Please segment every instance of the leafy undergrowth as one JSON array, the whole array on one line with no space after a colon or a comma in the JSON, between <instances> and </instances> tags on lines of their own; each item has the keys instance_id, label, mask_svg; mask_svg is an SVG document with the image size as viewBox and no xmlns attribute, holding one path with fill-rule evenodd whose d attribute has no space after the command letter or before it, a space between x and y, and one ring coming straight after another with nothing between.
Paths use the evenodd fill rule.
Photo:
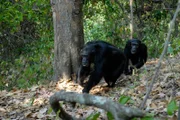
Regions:
<instances>
[{"instance_id":1,"label":"leafy undergrowth","mask_svg":"<svg viewBox=\"0 0 180 120\"><path fill-rule=\"evenodd\" d=\"M61 81L57 82L52 82L47 85L34 86L28 89L18 90L19 89L14 89L8 92L4 90L0 92L0 120L11 120L9 119L17 120L22 120L26 119L31 120L37 119L41 120L52 119L57 119L56 115L52 111L49 104L49 97L57 91L62 90L71 91L75 91L81 93L82 87L76 84L71 81ZM154 115L154 117L164 120L165 118L169 120L177 120L177 109L171 117L167 113L167 106L173 98L177 103L180 101L180 56L175 57L177 58L165 59L163 62L159 73L150 96L147 102L145 107L145 111ZM157 60L149 60L143 68L136 74L129 76L122 75L117 82L115 88L107 88L106 84L103 80L96 86L90 91L90 94L105 96L115 101L119 101L120 96L124 95L130 97L130 100L125 104L128 106L135 107L139 107L145 95L147 87L146 87L150 82L155 69L156 68ZM79 117L88 117L90 114L99 112L100 114L99 120L107 120L106 111L93 107L82 105L77 104L75 108L72 108L70 104L66 104L62 102L63 107L72 115Z\"/></svg>"}]
</instances>

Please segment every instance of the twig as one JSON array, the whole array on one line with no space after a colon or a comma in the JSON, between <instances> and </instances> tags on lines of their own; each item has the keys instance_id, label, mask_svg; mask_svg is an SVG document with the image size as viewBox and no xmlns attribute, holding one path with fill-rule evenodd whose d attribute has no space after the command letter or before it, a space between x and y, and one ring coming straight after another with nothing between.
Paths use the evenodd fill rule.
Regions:
<instances>
[{"instance_id":1,"label":"twig","mask_svg":"<svg viewBox=\"0 0 180 120\"><path fill-rule=\"evenodd\" d=\"M180 120L180 102L179 100L179 104L178 115L178 120Z\"/></svg>"},{"instance_id":2,"label":"twig","mask_svg":"<svg viewBox=\"0 0 180 120\"><path fill-rule=\"evenodd\" d=\"M177 17L178 13L180 10L180 0L179 0L177 6L177 8L173 17L173 18L170 23L170 27L168 31L168 34L166 39L164 48L162 53L160 57L155 71L154 75L152 79L152 81L146 94L145 97L140 106L140 109L143 109L148 98L150 94L150 93L152 90L155 80L156 79L159 72L159 70L161 66L161 62L163 58L163 57L165 54L167 50L168 45L170 38L170 34L171 36L172 29L174 25L176 17Z\"/></svg>"},{"instance_id":3,"label":"twig","mask_svg":"<svg viewBox=\"0 0 180 120\"><path fill-rule=\"evenodd\" d=\"M87 94L88 93L81 94L74 92L70 92L60 91L51 96L49 101L50 101L51 106L55 113L57 114L60 109L59 116L59 117L63 119L64 120L80 120L79 118L75 118L70 115L64 111L62 107L59 103L59 101L74 102L91 106L94 106L105 110L111 112L114 117L115 120L130 120L131 118L138 117L143 117L145 114L140 110L136 108L125 107L125 106L111 100L105 97L98 96Z\"/></svg>"}]
</instances>

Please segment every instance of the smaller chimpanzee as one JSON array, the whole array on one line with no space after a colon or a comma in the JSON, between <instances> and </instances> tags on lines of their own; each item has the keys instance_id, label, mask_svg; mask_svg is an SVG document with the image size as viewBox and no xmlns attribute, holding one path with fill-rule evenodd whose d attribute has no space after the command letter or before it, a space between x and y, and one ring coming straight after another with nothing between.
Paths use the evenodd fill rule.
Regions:
<instances>
[{"instance_id":1,"label":"smaller chimpanzee","mask_svg":"<svg viewBox=\"0 0 180 120\"><path fill-rule=\"evenodd\" d=\"M137 39L132 39L128 41L127 41L124 51L124 53L126 56L127 61L126 59L125 72L125 74L128 75L132 74L133 69L136 68L137 68L137 69L141 67L146 63L147 59L147 46L139 40ZM132 65L133 66L130 66L130 69L129 66L130 65L131 65L129 62L131 61Z\"/></svg>"},{"instance_id":2,"label":"smaller chimpanzee","mask_svg":"<svg viewBox=\"0 0 180 120\"><path fill-rule=\"evenodd\" d=\"M85 84L84 83L85 78L89 75L90 75L89 79L85 85L84 90L83 88L83 93L89 93L89 92L93 86L97 85L100 81L103 76L105 80L109 87L113 87L115 83L119 76L123 73L125 66L126 58L123 52L114 46L106 42L102 41L92 41L87 43L86 43L82 50L81 51L81 64L77 73L77 77L76 82L77 82L81 85Z\"/></svg>"}]
</instances>

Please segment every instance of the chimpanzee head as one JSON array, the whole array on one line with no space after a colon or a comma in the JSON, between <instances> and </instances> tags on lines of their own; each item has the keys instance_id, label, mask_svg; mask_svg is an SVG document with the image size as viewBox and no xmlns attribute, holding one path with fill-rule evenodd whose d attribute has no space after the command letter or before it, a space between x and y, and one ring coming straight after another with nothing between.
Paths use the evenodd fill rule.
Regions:
<instances>
[{"instance_id":1,"label":"chimpanzee head","mask_svg":"<svg viewBox=\"0 0 180 120\"><path fill-rule=\"evenodd\" d=\"M141 43L141 41L137 39L132 39L131 41L130 39L131 47L131 51L130 49L131 53L131 54L135 54L139 52L139 48Z\"/></svg>"},{"instance_id":2,"label":"chimpanzee head","mask_svg":"<svg viewBox=\"0 0 180 120\"><path fill-rule=\"evenodd\" d=\"M89 67L92 62L93 62L95 53L96 52L96 48L95 45L91 44L93 45L90 44L88 45L87 45L82 49L80 55L81 53L81 58L82 62L81 60L81 65L84 67Z\"/></svg>"}]
</instances>

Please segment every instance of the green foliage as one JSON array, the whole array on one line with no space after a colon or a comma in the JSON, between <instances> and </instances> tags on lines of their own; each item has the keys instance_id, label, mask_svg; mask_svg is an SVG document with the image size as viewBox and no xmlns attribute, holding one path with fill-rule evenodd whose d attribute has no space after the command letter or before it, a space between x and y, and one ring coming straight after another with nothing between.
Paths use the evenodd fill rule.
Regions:
<instances>
[{"instance_id":1,"label":"green foliage","mask_svg":"<svg viewBox=\"0 0 180 120\"><path fill-rule=\"evenodd\" d=\"M53 110L50 106L47 112L49 114L50 114L54 111Z\"/></svg>"},{"instance_id":2,"label":"green foliage","mask_svg":"<svg viewBox=\"0 0 180 120\"><path fill-rule=\"evenodd\" d=\"M143 118L140 119L143 120L155 120L155 118L153 117L147 116Z\"/></svg>"},{"instance_id":3,"label":"green foliage","mask_svg":"<svg viewBox=\"0 0 180 120\"><path fill-rule=\"evenodd\" d=\"M108 120L114 120L114 118L111 112L107 112L107 116Z\"/></svg>"},{"instance_id":4,"label":"green foliage","mask_svg":"<svg viewBox=\"0 0 180 120\"><path fill-rule=\"evenodd\" d=\"M99 111L98 113L95 113L90 115L85 119L88 120L97 120L97 119L100 115Z\"/></svg>"},{"instance_id":5,"label":"green foliage","mask_svg":"<svg viewBox=\"0 0 180 120\"><path fill-rule=\"evenodd\" d=\"M169 44L167 49L167 53L172 54L174 53L174 51L171 45Z\"/></svg>"},{"instance_id":6,"label":"green foliage","mask_svg":"<svg viewBox=\"0 0 180 120\"><path fill-rule=\"evenodd\" d=\"M142 118L140 118L140 120L160 120L155 118L153 113L148 113ZM134 118L131 120L139 120L138 118Z\"/></svg>"},{"instance_id":7,"label":"green foliage","mask_svg":"<svg viewBox=\"0 0 180 120\"><path fill-rule=\"evenodd\" d=\"M0 89L6 89L4 88L10 89L14 87L22 88L26 88L29 87L34 84L38 84L40 82L44 83L44 80L48 80L52 78L53 70L52 64L53 58L53 53L52 55L51 50L53 47L53 40L46 39L46 40L42 38L38 41L28 45L27 47L23 49L25 52L26 53L20 56L20 57L15 59L14 62L8 62L4 61L0 62L1 66L1 76L2 78L0 84Z\"/></svg>"},{"instance_id":8,"label":"green foliage","mask_svg":"<svg viewBox=\"0 0 180 120\"><path fill-rule=\"evenodd\" d=\"M56 116L55 120L59 120L59 115L61 111L62 110L58 110L56 114Z\"/></svg>"},{"instance_id":9,"label":"green foliage","mask_svg":"<svg viewBox=\"0 0 180 120\"><path fill-rule=\"evenodd\" d=\"M130 99L130 97L122 95L119 99L119 103L124 104L126 104Z\"/></svg>"},{"instance_id":10,"label":"green foliage","mask_svg":"<svg viewBox=\"0 0 180 120\"><path fill-rule=\"evenodd\" d=\"M163 10L156 10L152 11L152 13L153 19L154 17L157 21L162 19L166 19L167 15L167 11Z\"/></svg>"},{"instance_id":11,"label":"green foliage","mask_svg":"<svg viewBox=\"0 0 180 120\"><path fill-rule=\"evenodd\" d=\"M25 19L32 21L41 26L38 27L43 27L43 24L44 26L46 22L48 17L52 17L50 16L46 16L47 14L51 15L50 12L50 8L49 1L43 0L28 0L30 1L24 0L16 0L12 2L8 0L4 0L6 1L2 1L0 5L1 5L1 9L0 20L1 25L4 25L0 28L10 28L11 30L11 32L16 32L18 31L20 27L20 23Z\"/></svg>"},{"instance_id":12,"label":"green foliage","mask_svg":"<svg viewBox=\"0 0 180 120\"><path fill-rule=\"evenodd\" d=\"M167 52L170 54L177 54L180 50L180 39L178 38L174 38L174 39L171 43L170 45L169 43L169 49L171 49Z\"/></svg>"},{"instance_id":13,"label":"green foliage","mask_svg":"<svg viewBox=\"0 0 180 120\"><path fill-rule=\"evenodd\" d=\"M168 115L173 115L173 114L178 108L177 104L175 100L171 100L167 107L167 111Z\"/></svg>"},{"instance_id":14,"label":"green foliage","mask_svg":"<svg viewBox=\"0 0 180 120\"><path fill-rule=\"evenodd\" d=\"M52 55L53 43L53 33L52 18L51 7L49 1L43 0L1 0L0 5L0 37L1 41L0 48L0 89L12 89L13 87L24 88L30 87L31 85L36 84L42 81L51 79L53 70L52 69L53 53Z\"/></svg>"},{"instance_id":15,"label":"green foliage","mask_svg":"<svg viewBox=\"0 0 180 120\"><path fill-rule=\"evenodd\" d=\"M111 1L107 0L103 1L99 1L91 2L86 0L86 4L85 4L83 9L84 15L84 34L85 32L84 38L85 36L85 41L91 41L89 40L99 39L107 41L113 44L119 46L117 47L123 48L123 46L125 43L126 42L121 42L125 40L125 39L128 35L129 31L129 27L124 17L127 17L123 14L122 13L121 15L122 11L120 11L118 5Z\"/></svg>"},{"instance_id":16,"label":"green foliage","mask_svg":"<svg viewBox=\"0 0 180 120\"><path fill-rule=\"evenodd\" d=\"M131 120L157 120L153 117L147 116L145 117L144 117L140 119L135 118Z\"/></svg>"},{"instance_id":17,"label":"green foliage","mask_svg":"<svg viewBox=\"0 0 180 120\"><path fill-rule=\"evenodd\" d=\"M83 9L84 15L84 25L85 41L87 41L95 39L101 39L111 43L115 45L120 48L124 48L124 46L126 42L126 40L130 39L130 31L129 26L130 22L129 15L130 12L129 7L129 1L125 0L121 0L121 2L116 1L112 0L103 0L95 1L85 0L85 4ZM168 29L169 23L172 17L167 10L165 10L158 4L154 4L153 8L147 12L144 8L144 12L139 10L142 9L142 5L144 5L144 7L148 6L152 7L151 2L147 1L144 1L143 4L140 2L136 1L137 3L137 12L135 6L133 6L133 8L135 12L133 13L134 17L134 35L133 37L141 39L146 44L148 45L148 57L150 58L154 57L155 58L159 56L163 50L164 44L163 44L166 38L167 31ZM179 49L180 44L178 42L174 42L179 38L179 35L176 33L176 35L172 35L172 49L174 54L176 54ZM163 1L168 4L172 4L171 2L167 0ZM177 30L174 30L174 32L177 32ZM178 27L179 23L177 23Z\"/></svg>"},{"instance_id":18,"label":"green foliage","mask_svg":"<svg viewBox=\"0 0 180 120\"><path fill-rule=\"evenodd\" d=\"M43 0L28 0L30 1L24 0L20 0L22 1L16 0L2 0L0 6L0 12L1 10L0 19L0 36L1 42L0 49L2 49L2 51L0 51L0 59L7 60L13 60L21 54L22 50L22 48L26 47L26 45L37 40L41 37L43 37L44 33L51 33L49 34L50 36L53 32L52 25L52 18L50 6L49 1Z\"/></svg>"}]
</instances>

